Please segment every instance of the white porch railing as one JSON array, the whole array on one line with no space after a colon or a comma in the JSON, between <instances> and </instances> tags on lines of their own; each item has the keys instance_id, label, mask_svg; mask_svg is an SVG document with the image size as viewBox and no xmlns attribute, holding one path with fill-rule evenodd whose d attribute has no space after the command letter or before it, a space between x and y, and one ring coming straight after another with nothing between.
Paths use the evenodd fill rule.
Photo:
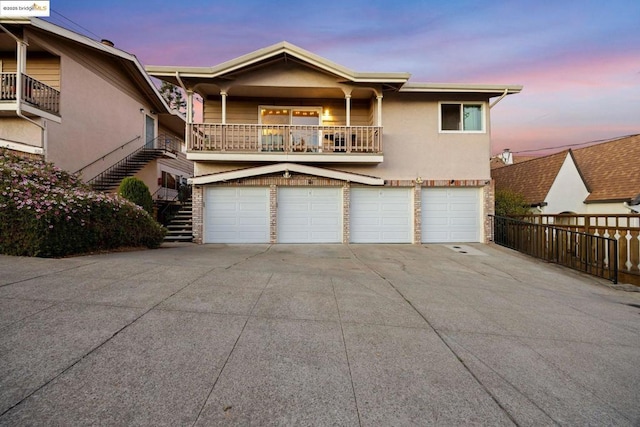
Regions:
<instances>
[{"instance_id":1,"label":"white porch railing","mask_svg":"<svg viewBox=\"0 0 640 427\"><path fill-rule=\"evenodd\" d=\"M45 111L58 115L59 113L60 95L59 91L27 75L22 74L22 88L20 100ZM0 73L0 101L16 101L17 89L17 73Z\"/></svg>"},{"instance_id":2,"label":"white porch railing","mask_svg":"<svg viewBox=\"0 0 640 427\"><path fill-rule=\"evenodd\" d=\"M272 152L297 153L382 154L382 127L372 126L323 126L289 125L223 124L203 123L205 124L188 124L189 140L188 151L200 151L244 153Z\"/></svg>"}]
</instances>

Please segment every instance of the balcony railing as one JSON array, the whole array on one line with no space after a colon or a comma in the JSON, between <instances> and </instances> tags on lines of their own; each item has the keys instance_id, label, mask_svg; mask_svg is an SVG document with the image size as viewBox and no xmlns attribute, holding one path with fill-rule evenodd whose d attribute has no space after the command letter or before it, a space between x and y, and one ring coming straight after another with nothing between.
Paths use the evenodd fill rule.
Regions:
<instances>
[{"instance_id":1,"label":"balcony railing","mask_svg":"<svg viewBox=\"0 0 640 427\"><path fill-rule=\"evenodd\" d=\"M27 75L22 74L22 87L20 101L52 114L59 115L60 93L59 91ZM16 101L18 73L0 73L0 101Z\"/></svg>"},{"instance_id":2,"label":"balcony railing","mask_svg":"<svg viewBox=\"0 0 640 427\"><path fill-rule=\"evenodd\" d=\"M372 126L320 126L296 125L220 124L206 123L202 124L188 124L190 139L188 150L200 152L233 153L308 153L337 154L382 154L382 127Z\"/></svg>"}]
</instances>

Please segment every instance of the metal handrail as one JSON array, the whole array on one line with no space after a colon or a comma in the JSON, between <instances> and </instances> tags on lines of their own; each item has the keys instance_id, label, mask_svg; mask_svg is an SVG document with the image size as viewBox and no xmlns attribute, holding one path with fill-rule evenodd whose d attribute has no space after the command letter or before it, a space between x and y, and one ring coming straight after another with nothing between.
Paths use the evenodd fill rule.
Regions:
<instances>
[{"instance_id":1,"label":"metal handrail","mask_svg":"<svg viewBox=\"0 0 640 427\"><path fill-rule=\"evenodd\" d=\"M129 144L141 138L140 134L134 138L126 142L120 146L105 154L88 164L81 168L75 172L76 174L80 173L84 170L100 161L104 161L105 158L110 155L116 152L117 151L122 149Z\"/></svg>"},{"instance_id":2,"label":"metal handrail","mask_svg":"<svg viewBox=\"0 0 640 427\"><path fill-rule=\"evenodd\" d=\"M612 281L615 285L618 280L618 245L615 239L575 231L550 225L536 224L507 217L491 216L493 223L493 241L498 244L531 256L561 265Z\"/></svg>"},{"instance_id":3,"label":"metal handrail","mask_svg":"<svg viewBox=\"0 0 640 427\"><path fill-rule=\"evenodd\" d=\"M162 134L149 141L119 161L87 181L90 184L98 182L105 176L116 169L122 166L126 166L137 154L147 150L162 150L166 152L176 153L179 149L180 140L169 135ZM138 136L136 139L141 137Z\"/></svg>"}]
</instances>

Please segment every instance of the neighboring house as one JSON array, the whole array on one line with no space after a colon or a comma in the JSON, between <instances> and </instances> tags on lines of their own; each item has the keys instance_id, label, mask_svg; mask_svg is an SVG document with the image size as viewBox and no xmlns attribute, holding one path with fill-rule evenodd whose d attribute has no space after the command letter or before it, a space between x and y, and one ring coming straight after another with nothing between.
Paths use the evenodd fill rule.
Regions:
<instances>
[{"instance_id":1,"label":"neighboring house","mask_svg":"<svg viewBox=\"0 0 640 427\"><path fill-rule=\"evenodd\" d=\"M135 56L114 47L109 41L98 42L69 30L35 18L0 18L0 146L19 152L41 156L67 171L80 172L86 181L101 175L102 189L113 190L124 176L134 174L144 180L156 197L171 197L177 193L175 181L185 180L193 175L193 165L183 153L185 122L180 114L170 109ZM126 167L113 168L117 163L137 152L134 161L128 162ZM109 169L112 173L99 175ZM174 185L171 189L162 186Z\"/></svg>"},{"instance_id":2,"label":"neighboring house","mask_svg":"<svg viewBox=\"0 0 640 427\"><path fill-rule=\"evenodd\" d=\"M187 123L187 158L195 162L193 207L194 237L195 242L354 243L483 242L489 236L487 215L493 211L493 195L490 174L490 108L506 95L521 92L521 86L497 85L410 83L408 73L381 73L355 72L284 41L212 67L147 66L150 75L180 86L187 92L189 118L194 92L202 96L204 123ZM491 104L490 98L500 97Z\"/></svg>"},{"instance_id":3,"label":"neighboring house","mask_svg":"<svg viewBox=\"0 0 640 427\"><path fill-rule=\"evenodd\" d=\"M495 182L496 190L507 189L523 195L533 208L534 213L554 214L565 213L590 214L626 214L640 211L640 135L633 135L574 150L566 150L558 153L491 170Z\"/></svg>"}]
</instances>

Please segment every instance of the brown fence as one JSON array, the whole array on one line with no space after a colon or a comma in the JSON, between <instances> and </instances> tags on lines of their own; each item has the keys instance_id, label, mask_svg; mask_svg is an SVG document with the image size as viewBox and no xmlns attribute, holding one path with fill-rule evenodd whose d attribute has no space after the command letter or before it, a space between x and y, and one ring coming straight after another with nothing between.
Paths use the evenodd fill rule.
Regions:
<instances>
[{"instance_id":1,"label":"brown fence","mask_svg":"<svg viewBox=\"0 0 640 427\"><path fill-rule=\"evenodd\" d=\"M617 264L619 273L619 281L626 283L640 285L640 214L592 214L588 215L572 214L542 215L523 215L513 217L516 219L540 225L550 225L555 227L613 239L617 242L618 250Z\"/></svg>"}]
</instances>

